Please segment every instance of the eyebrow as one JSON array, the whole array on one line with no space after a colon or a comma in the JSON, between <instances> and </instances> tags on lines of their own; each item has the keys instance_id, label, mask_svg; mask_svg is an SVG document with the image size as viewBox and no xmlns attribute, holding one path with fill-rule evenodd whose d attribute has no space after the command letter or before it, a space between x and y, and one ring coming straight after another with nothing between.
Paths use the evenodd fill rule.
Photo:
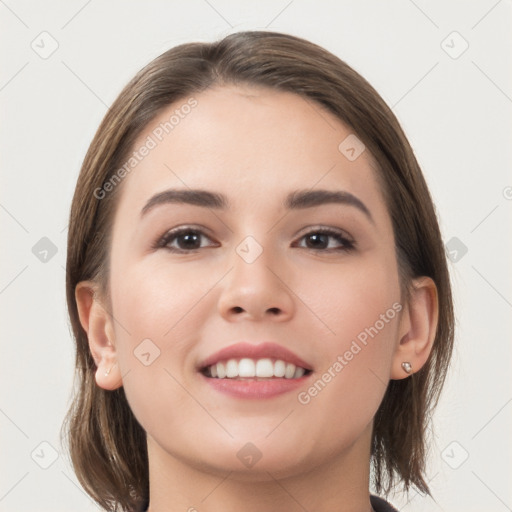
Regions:
<instances>
[{"instance_id":1,"label":"eyebrow","mask_svg":"<svg viewBox=\"0 0 512 512\"><path fill-rule=\"evenodd\" d=\"M289 193L284 202L284 207L288 210L299 210L329 204L341 204L354 207L361 211L374 225L374 220L369 210L363 202L352 194L346 191L316 190L299 190ZM150 198L141 211L141 217L157 206L167 204L188 204L211 209L226 210L229 208L230 204L227 197L222 194L198 189L170 189L162 192L158 193Z\"/></svg>"}]
</instances>

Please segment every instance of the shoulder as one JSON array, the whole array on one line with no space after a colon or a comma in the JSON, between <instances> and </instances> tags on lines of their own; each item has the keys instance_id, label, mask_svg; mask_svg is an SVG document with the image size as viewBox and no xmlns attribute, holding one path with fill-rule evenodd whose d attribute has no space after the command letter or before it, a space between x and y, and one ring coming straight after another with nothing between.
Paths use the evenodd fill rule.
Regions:
<instances>
[{"instance_id":1,"label":"shoulder","mask_svg":"<svg viewBox=\"0 0 512 512\"><path fill-rule=\"evenodd\" d=\"M371 505L375 512L398 512L396 508L393 507L393 506L383 499L379 497L374 495L370 495L370 501Z\"/></svg>"}]
</instances>

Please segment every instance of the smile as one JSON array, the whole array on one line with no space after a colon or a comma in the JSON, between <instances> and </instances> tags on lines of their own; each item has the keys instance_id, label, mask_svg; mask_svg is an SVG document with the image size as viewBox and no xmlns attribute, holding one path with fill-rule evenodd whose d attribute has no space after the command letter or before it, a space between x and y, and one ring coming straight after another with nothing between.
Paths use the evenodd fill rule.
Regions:
<instances>
[{"instance_id":1,"label":"smile","mask_svg":"<svg viewBox=\"0 0 512 512\"><path fill-rule=\"evenodd\" d=\"M236 343L223 348L202 360L197 366L197 370L204 380L204 383L216 392L238 399L267 399L292 392L306 383L311 377L313 370L312 366L285 346L273 342L267 341L259 344L244 342Z\"/></svg>"},{"instance_id":2,"label":"smile","mask_svg":"<svg viewBox=\"0 0 512 512\"><path fill-rule=\"evenodd\" d=\"M207 377L221 379L273 379L277 378L292 379L298 379L311 372L304 368L280 359L274 360L267 358L256 359L246 358L240 359L231 359L217 362L203 369L202 373Z\"/></svg>"}]
</instances>

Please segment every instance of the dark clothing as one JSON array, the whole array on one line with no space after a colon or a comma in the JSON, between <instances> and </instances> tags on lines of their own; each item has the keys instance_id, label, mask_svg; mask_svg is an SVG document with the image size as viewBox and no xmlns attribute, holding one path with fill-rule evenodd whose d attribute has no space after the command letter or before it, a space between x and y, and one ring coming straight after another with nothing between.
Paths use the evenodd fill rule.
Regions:
<instances>
[{"instance_id":1,"label":"dark clothing","mask_svg":"<svg viewBox=\"0 0 512 512\"><path fill-rule=\"evenodd\" d=\"M393 506L386 501L379 497L370 494L370 501L371 505L376 512L399 512ZM144 512L147 512L147 504L143 509Z\"/></svg>"},{"instance_id":2,"label":"dark clothing","mask_svg":"<svg viewBox=\"0 0 512 512\"><path fill-rule=\"evenodd\" d=\"M399 512L393 506L383 499L373 495L370 495L370 499L371 505L375 511L376 512Z\"/></svg>"}]
</instances>

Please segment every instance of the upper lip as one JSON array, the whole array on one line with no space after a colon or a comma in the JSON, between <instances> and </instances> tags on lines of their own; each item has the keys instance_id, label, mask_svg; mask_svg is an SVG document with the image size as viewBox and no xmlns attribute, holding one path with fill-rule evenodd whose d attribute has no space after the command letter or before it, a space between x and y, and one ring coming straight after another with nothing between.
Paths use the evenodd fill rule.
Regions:
<instances>
[{"instance_id":1,"label":"upper lip","mask_svg":"<svg viewBox=\"0 0 512 512\"><path fill-rule=\"evenodd\" d=\"M265 342L258 344L254 344L246 342L240 342L221 349L213 354L209 356L200 363L199 369L203 369L220 361L225 361L231 359L239 359L243 358L258 359L267 358L278 359L292 363L307 370L312 370L311 366L290 350L278 344L271 342Z\"/></svg>"}]
</instances>

